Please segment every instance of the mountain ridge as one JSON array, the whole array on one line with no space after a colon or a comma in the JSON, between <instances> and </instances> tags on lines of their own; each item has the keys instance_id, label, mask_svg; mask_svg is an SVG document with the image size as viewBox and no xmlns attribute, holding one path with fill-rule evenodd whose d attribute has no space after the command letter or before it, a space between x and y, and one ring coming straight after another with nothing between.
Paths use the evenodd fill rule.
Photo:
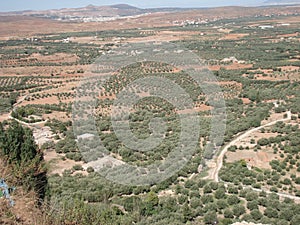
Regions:
<instances>
[{"instance_id":1,"label":"mountain ridge","mask_svg":"<svg viewBox=\"0 0 300 225\"><path fill-rule=\"evenodd\" d=\"M267 0L263 3L265 4L278 5L287 5L296 4L300 4L300 0Z\"/></svg>"},{"instance_id":2,"label":"mountain ridge","mask_svg":"<svg viewBox=\"0 0 300 225\"><path fill-rule=\"evenodd\" d=\"M232 6L215 7L189 8L147 8L145 9L126 4L120 4L99 6L91 5L91 4L84 7L74 8L48 9L50 10L31 10L8 12L0 12L0 16L27 16L32 17L43 18L60 21L69 22L95 22L108 21L125 18L135 17L139 17L144 15L156 13L160 12L164 13L185 12L192 10L200 10L204 11L211 10L215 10L219 11L223 9L227 12L229 9L236 11L237 9L241 10L245 10L259 9L260 7ZM265 0L265 5L261 5L262 7L276 5L280 6L280 5L284 6L288 2L293 1L293 4L300 2L300 0Z\"/></svg>"},{"instance_id":3,"label":"mountain ridge","mask_svg":"<svg viewBox=\"0 0 300 225\"><path fill-rule=\"evenodd\" d=\"M16 15L37 17L46 18L63 21L81 21L79 22L101 21L112 20L120 18L129 17L134 17L152 13L159 12L167 12L184 11L189 9L177 8L155 8L145 9L126 4L118 4L112 5L96 6L91 4L84 7L74 8L48 9L50 10L28 10L24 11L4 12L0 12L0 16L12 16Z\"/></svg>"}]
</instances>

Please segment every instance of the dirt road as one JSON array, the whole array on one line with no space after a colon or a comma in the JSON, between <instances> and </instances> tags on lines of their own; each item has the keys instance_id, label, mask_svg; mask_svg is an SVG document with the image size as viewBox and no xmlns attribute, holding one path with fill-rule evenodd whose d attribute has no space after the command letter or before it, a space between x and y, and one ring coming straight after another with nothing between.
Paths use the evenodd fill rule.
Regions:
<instances>
[{"instance_id":1,"label":"dirt road","mask_svg":"<svg viewBox=\"0 0 300 225\"><path fill-rule=\"evenodd\" d=\"M252 133L268 126L271 126L277 123L278 122L283 121L281 122L287 121L291 119L291 113L289 110L287 113L287 118L279 119L258 127L251 129L240 135L227 144L225 146L222 150L220 154L218 156L216 162L216 166L217 167L213 168L213 172L207 177L207 179L211 179L217 182L219 182L219 172L221 169L223 165L223 161L224 157L227 152L229 147L234 145L238 142L250 135Z\"/></svg>"}]
</instances>

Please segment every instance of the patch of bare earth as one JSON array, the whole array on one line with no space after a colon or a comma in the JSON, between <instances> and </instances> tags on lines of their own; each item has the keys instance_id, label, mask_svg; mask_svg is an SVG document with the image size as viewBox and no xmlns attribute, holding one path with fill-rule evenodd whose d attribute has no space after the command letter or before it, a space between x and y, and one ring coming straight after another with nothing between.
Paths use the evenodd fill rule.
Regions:
<instances>
[{"instance_id":1,"label":"patch of bare earth","mask_svg":"<svg viewBox=\"0 0 300 225\"><path fill-rule=\"evenodd\" d=\"M46 119L56 119L62 122L66 122L70 120L71 119L70 116L67 115L66 112L60 112L56 111L54 112L53 112L49 114L44 115L43 117Z\"/></svg>"},{"instance_id":2,"label":"patch of bare earth","mask_svg":"<svg viewBox=\"0 0 300 225\"><path fill-rule=\"evenodd\" d=\"M261 125L264 125L273 121L280 120L278 119L283 119L285 114L287 113L274 113L270 115L271 116L266 119L268 120L263 120L261 123Z\"/></svg>"},{"instance_id":3,"label":"patch of bare earth","mask_svg":"<svg viewBox=\"0 0 300 225\"><path fill-rule=\"evenodd\" d=\"M258 223L260 224L250 222L246 222L245 221L241 222L237 222L231 225L266 225L268 224L264 224Z\"/></svg>"},{"instance_id":4,"label":"patch of bare earth","mask_svg":"<svg viewBox=\"0 0 300 225\"><path fill-rule=\"evenodd\" d=\"M12 195L13 200L14 199L15 204L12 208L8 201L4 199L5 198L0 199L0 224L11 225L36 225L41 224L42 220L42 213L38 207L37 208L37 203L35 194L33 192L29 192L29 193L23 191L21 187L18 187Z\"/></svg>"},{"instance_id":5,"label":"patch of bare earth","mask_svg":"<svg viewBox=\"0 0 300 225\"><path fill-rule=\"evenodd\" d=\"M59 102L58 97L56 96L51 96L51 97L36 99L28 101L25 101L20 104L20 106L25 106L31 104L40 104L44 105L45 104L58 104Z\"/></svg>"},{"instance_id":6,"label":"patch of bare earth","mask_svg":"<svg viewBox=\"0 0 300 225\"><path fill-rule=\"evenodd\" d=\"M196 107L192 109L178 110L177 113L180 114L191 114L197 112L209 111L213 108L210 106L208 106L204 104L200 104L202 105Z\"/></svg>"},{"instance_id":7,"label":"patch of bare earth","mask_svg":"<svg viewBox=\"0 0 300 225\"><path fill-rule=\"evenodd\" d=\"M296 66L281 66L283 67L278 67L283 71L299 71L299 69L300 67Z\"/></svg>"},{"instance_id":8,"label":"patch of bare earth","mask_svg":"<svg viewBox=\"0 0 300 225\"><path fill-rule=\"evenodd\" d=\"M88 65L76 65L72 66L32 66L20 67L16 66L14 67L10 67L0 68L0 75L3 76L52 76L57 77L57 76L76 77L80 77L83 75L81 74L77 74L77 70L82 70L86 71L89 67Z\"/></svg>"},{"instance_id":9,"label":"patch of bare earth","mask_svg":"<svg viewBox=\"0 0 300 225\"><path fill-rule=\"evenodd\" d=\"M219 39L220 40L237 40L249 35L250 34L226 34L225 36Z\"/></svg>"},{"instance_id":10,"label":"patch of bare earth","mask_svg":"<svg viewBox=\"0 0 300 225\"><path fill-rule=\"evenodd\" d=\"M3 121L8 119L10 114L11 113L4 113L6 114L1 114L0 117L0 122L4 122Z\"/></svg>"},{"instance_id":11,"label":"patch of bare earth","mask_svg":"<svg viewBox=\"0 0 300 225\"><path fill-rule=\"evenodd\" d=\"M164 191L160 191L158 194L158 197L173 196L175 195L175 192L172 190L162 190Z\"/></svg>"},{"instance_id":12,"label":"patch of bare earth","mask_svg":"<svg viewBox=\"0 0 300 225\"><path fill-rule=\"evenodd\" d=\"M238 150L235 152L227 152L226 154L226 158L227 156L226 162L231 163L242 160L244 160L250 165L253 167L256 167L266 169L271 169L271 167L268 163L276 158L276 155L269 151L260 151L256 152L253 150Z\"/></svg>"},{"instance_id":13,"label":"patch of bare earth","mask_svg":"<svg viewBox=\"0 0 300 225\"><path fill-rule=\"evenodd\" d=\"M194 36L200 36L200 33L198 32L191 31L187 32L171 31L160 31L160 32L154 35L145 37L132 38L125 40L130 43L145 42L153 42L151 41L165 42L181 40L190 38Z\"/></svg>"},{"instance_id":14,"label":"patch of bare earth","mask_svg":"<svg viewBox=\"0 0 300 225\"><path fill-rule=\"evenodd\" d=\"M252 101L248 98L243 98L241 99L243 102L243 104L250 104L251 102Z\"/></svg>"},{"instance_id":15,"label":"patch of bare earth","mask_svg":"<svg viewBox=\"0 0 300 225\"><path fill-rule=\"evenodd\" d=\"M36 61L41 62L47 62L58 63L62 62L67 63L65 62L71 63L75 62L79 59L78 56L77 56L73 54L60 53L56 53L52 55L42 55L37 53L33 53L29 58L30 59L36 59Z\"/></svg>"},{"instance_id":16,"label":"patch of bare earth","mask_svg":"<svg viewBox=\"0 0 300 225\"><path fill-rule=\"evenodd\" d=\"M286 34L279 35L276 37L296 37L300 34L297 32L296 33Z\"/></svg>"},{"instance_id":17,"label":"patch of bare earth","mask_svg":"<svg viewBox=\"0 0 300 225\"><path fill-rule=\"evenodd\" d=\"M252 64L248 64L232 63L234 64L226 65L215 65L207 67L210 68L208 69L214 71L218 71L222 68L227 69L225 70L230 70L247 69L252 68L253 66Z\"/></svg>"},{"instance_id":18,"label":"patch of bare earth","mask_svg":"<svg viewBox=\"0 0 300 225\"><path fill-rule=\"evenodd\" d=\"M13 225L17 224L24 225L36 225L41 224L41 212L37 205L37 197L33 191L28 192L24 191L22 187L18 186L12 194L11 192L11 197L15 204L13 207L11 207L9 201L3 198L0 198L0 224ZM10 169L5 165L0 158L0 178L7 178L6 183L10 186L14 186L10 179L11 177L10 173Z\"/></svg>"},{"instance_id":19,"label":"patch of bare earth","mask_svg":"<svg viewBox=\"0 0 300 225\"><path fill-rule=\"evenodd\" d=\"M64 159L62 158L66 155L62 154L59 154L54 151L45 151L44 154L44 159L48 164L49 162L50 168L48 174L57 174L62 175L65 170L71 170L75 165L79 165L83 166L84 164L84 162L80 161L81 162L76 162L73 160L68 159ZM77 171L73 174L77 174L79 173L84 175L88 175L86 171Z\"/></svg>"},{"instance_id":20,"label":"patch of bare earth","mask_svg":"<svg viewBox=\"0 0 300 225\"><path fill-rule=\"evenodd\" d=\"M238 148L241 146L243 147L243 150L238 150L235 152L228 151L226 154L227 159L225 160L230 163L235 162L240 160L244 160L250 165L254 167L262 168L267 169L271 169L269 162L278 158L278 155L273 153L273 150L270 148L264 148L260 150L256 151L254 149L257 143L257 141L263 138L267 138L274 137L278 136L278 133L272 133L257 131L256 131L235 143ZM276 120L282 119L284 115L284 113L280 113L276 114L273 114L266 120L262 122L262 125L269 123ZM251 144L251 140L254 140L253 144ZM248 150L245 148L249 148Z\"/></svg>"}]
</instances>

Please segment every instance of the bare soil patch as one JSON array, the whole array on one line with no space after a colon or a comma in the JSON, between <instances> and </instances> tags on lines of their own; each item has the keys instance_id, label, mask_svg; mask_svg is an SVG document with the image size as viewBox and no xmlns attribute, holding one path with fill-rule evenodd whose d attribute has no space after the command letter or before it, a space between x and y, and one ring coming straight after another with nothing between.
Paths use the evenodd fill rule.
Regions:
<instances>
[{"instance_id":1,"label":"bare soil patch","mask_svg":"<svg viewBox=\"0 0 300 225\"><path fill-rule=\"evenodd\" d=\"M279 68L283 69L281 70L284 71L299 71L300 67L296 66L283 66Z\"/></svg>"},{"instance_id":2,"label":"bare soil patch","mask_svg":"<svg viewBox=\"0 0 300 225\"><path fill-rule=\"evenodd\" d=\"M252 101L248 98L242 98L243 104L250 104L251 102Z\"/></svg>"},{"instance_id":3,"label":"bare soil patch","mask_svg":"<svg viewBox=\"0 0 300 225\"><path fill-rule=\"evenodd\" d=\"M173 196L175 195L175 192L172 190L166 190L162 191L158 193L158 197Z\"/></svg>"},{"instance_id":4,"label":"bare soil patch","mask_svg":"<svg viewBox=\"0 0 300 225\"><path fill-rule=\"evenodd\" d=\"M60 63L65 62L69 63L76 62L79 58L75 55L74 54L58 53L51 55L43 55L35 53L30 56L29 59L36 59L36 61L41 62L45 62Z\"/></svg>"},{"instance_id":5,"label":"bare soil patch","mask_svg":"<svg viewBox=\"0 0 300 225\"><path fill-rule=\"evenodd\" d=\"M227 152L226 155L227 159L225 160L229 163L232 163L240 160L244 160L249 164L254 167L256 167L266 169L271 169L271 167L269 164L269 162L276 158L276 155L271 152L267 151L260 151L256 152L252 150L239 150L235 152Z\"/></svg>"},{"instance_id":6,"label":"bare soil patch","mask_svg":"<svg viewBox=\"0 0 300 225\"><path fill-rule=\"evenodd\" d=\"M61 112L55 111L49 114L45 114L43 117L46 119L56 119L60 121L65 122L69 121L71 119L70 116L68 116L65 112Z\"/></svg>"},{"instance_id":7,"label":"bare soil patch","mask_svg":"<svg viewBox=\"0 0 300 225\"><path fill-rule=\"evenodd\" d=\"M296 37L300 34L297 32L295 33L287 34L279 35L276 37Z\"/></svg>"},{"instance_id":8,"label":"bare soil patch","mask_svg":"<svg viewBox=\"0 0 300 225\"><path fill-rule=\"evenodd\" d=\"M284 114L286 113L272 113L268 119L266 120L264 120L260 123L263 125L271 122L277 120L282 119L284 118Z\"/></svg>"},{"instance_id":9,"label":"bare soil patch","mask_svg":"<svg viewBox=\"0 0 300 225\"><path fill-rule=\"evenodd\" d=\"M179 40L188 39L192 37L193 36L200 36L200 33L198 32L191 31L187 32L173 31L161 31L155 35L151 36L135 38L131 38L126 40L126 42L132 43L143 42L150 42L154 41L163 42L175 41Z\"/></svg>"},{"instance_id":10,"label":"bare soil patch","mask_svg":"<svg viewBox=\"0 0 300 225\"><path fill-rule=\"evenodd\" d=\"M251 64L246 64L232 63L234 64L226 65L218 65L208 66L209 69L213 71L217 71L221 69L222 68L226 69L227 70L231 70L246 69L252 68L254 66Z\"/></svg>"},{"instance_id":11,"label":"bare soil patch","mask_svg":"<svg viewBox=\"0 0 300 225\"><path fill-rule=\"evenodd\" d=\"M20 104L20 106L25 106L31 104L41 104L43 105L47 103L48 104L58 104L59 102L58 98L56 97L58 96L51 96L51 97L36 99L28 101L25 101Z\"/></svg>"},{"instance_id":12,"label":"bare soil patch","mask_svg":"<svg viewBox=\"0 0 300 225\"><path fill-rule=\"evenodd\" d=\"M4 113L6 114L1 114L0 117L0 122L4 122L2 121L7 120L10 114L11 113Z\"/></svg>"},{"instance_id":13,"label":"bare soil patch","mask_svg":"<svg viewBox=\"0 0 300 225\"><path fill-rule=\"evenodd\" d=\"M208 106L204 104L200 104L202 105L196 107L192 109L178 110L177 113L180 114L189 114L197 112L209 111L213 108L210 106Z\"/></svg>"},{"instance_id":14,"label":"bare soil patch","mask_svg":"<svg viewBox=\"0 0 300 225\"><path fill-rule=\"evenodd\" d=\"M249 35L250 34L226 34L225 36L219 39L220 40L237 40Z\"/></svg>"},{"instance_id":15,"label":"bare soil patch","mask_svg":"<svg viewBox=\"0 0 300 225\"><path fill-rule=\"evenodd\" d=\"M63 160L62 157L64 157L64 154L59 154L54 151L45 151L44 154L44 160L50 164L49 174L57 174L62 175L65 170L71 170L75 165L79 165L83 166L85 164L82 162L76 162L73 160L67 159ZM85 171L79 171L76 173L86 174Z\"/></svg>"},{"instance_id":16,"label":"bare soil patch","mask_svg":"<svg viewBox=\"0 0 300 225\"><path fill-rule=\"evenodd\" d=\"M61 77L59 76L66 77L82 77L82 74L78 74L77 71L83 69L85 72L89 67L89 65L78 65L74 66L36 66L18 67L14 67L0 68L0 76L46 76Z\"/></svg>"}]
</instances>

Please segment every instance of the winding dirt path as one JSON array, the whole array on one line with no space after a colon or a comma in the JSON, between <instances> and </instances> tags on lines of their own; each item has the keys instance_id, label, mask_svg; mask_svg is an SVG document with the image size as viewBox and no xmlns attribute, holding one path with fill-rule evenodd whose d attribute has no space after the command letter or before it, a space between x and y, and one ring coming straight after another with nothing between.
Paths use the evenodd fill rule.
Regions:
<instances>
[{"instance_id":1,"label":"winding dirt path","mask_svg":"<svg viewBox=\"0 0 300 225\"><path fill-rule=\"evenodd\" d=\"M13 106L12 110L10 111L8 115L8 119L12 119L23 125L27 126L32 127L36 125L40 125L45 124L48 120L32 123L28 123L20 120L16 118L12 117L12 113L18 105L20 105L29 95L30 97L30 94L26 94L28 95L23 96L19 99L18 100Z\"/></svg>"},{"instance_id":2,"label":"winding dirt path","mask_svg":"<svg viewBox=\"0 0 300 225\"><path fill-rule=\"evenodd\" d=\"M265 127L274 125L278 122L282 122L290 120L292 115L290 111L288 111L287 114L287 118L279 119L258 127L251 129L237 137L226 145L222 150L216 161L216 167L215 167L213 172L206 178L208 179L212 179L216 182L220 181L219 177L219 173L223 165L223 160L225 155L228 150L229 147L240 141L251 134L251 133L259 130ZM254 188L250 186L243 186L243 189L251 188L253 191L260 192L264 191L268 194L274 193L279 196L279 197L292 199L297 201L300 202L300 197L299 197L285 193L283 193L277 192L279 193L268 191L270 190L265 190Z\"/></svg>"},{"instance_id":3,"label":"winding dirt path","mask_svg":"<svg viewBox=\"0 0 300 225\"><path fill-rule=\"evenodd\" d=\"M238 142L250 135L252 133L268 126L271 126L277 123L278 122L283 121L281 122L287 121L291 119L291 113L289 110L287 113L287 118L279 119L266 124L259 127L253 128L240 135L227 144L225 146L222 150L218 156L216 160L216 166L207 178L207 179L211 179L215 181L215 182L219 182L219 173L223 165L223 161L224 157L227 152L229 147L236 144Z\"/></svg>"}]
</instances>

